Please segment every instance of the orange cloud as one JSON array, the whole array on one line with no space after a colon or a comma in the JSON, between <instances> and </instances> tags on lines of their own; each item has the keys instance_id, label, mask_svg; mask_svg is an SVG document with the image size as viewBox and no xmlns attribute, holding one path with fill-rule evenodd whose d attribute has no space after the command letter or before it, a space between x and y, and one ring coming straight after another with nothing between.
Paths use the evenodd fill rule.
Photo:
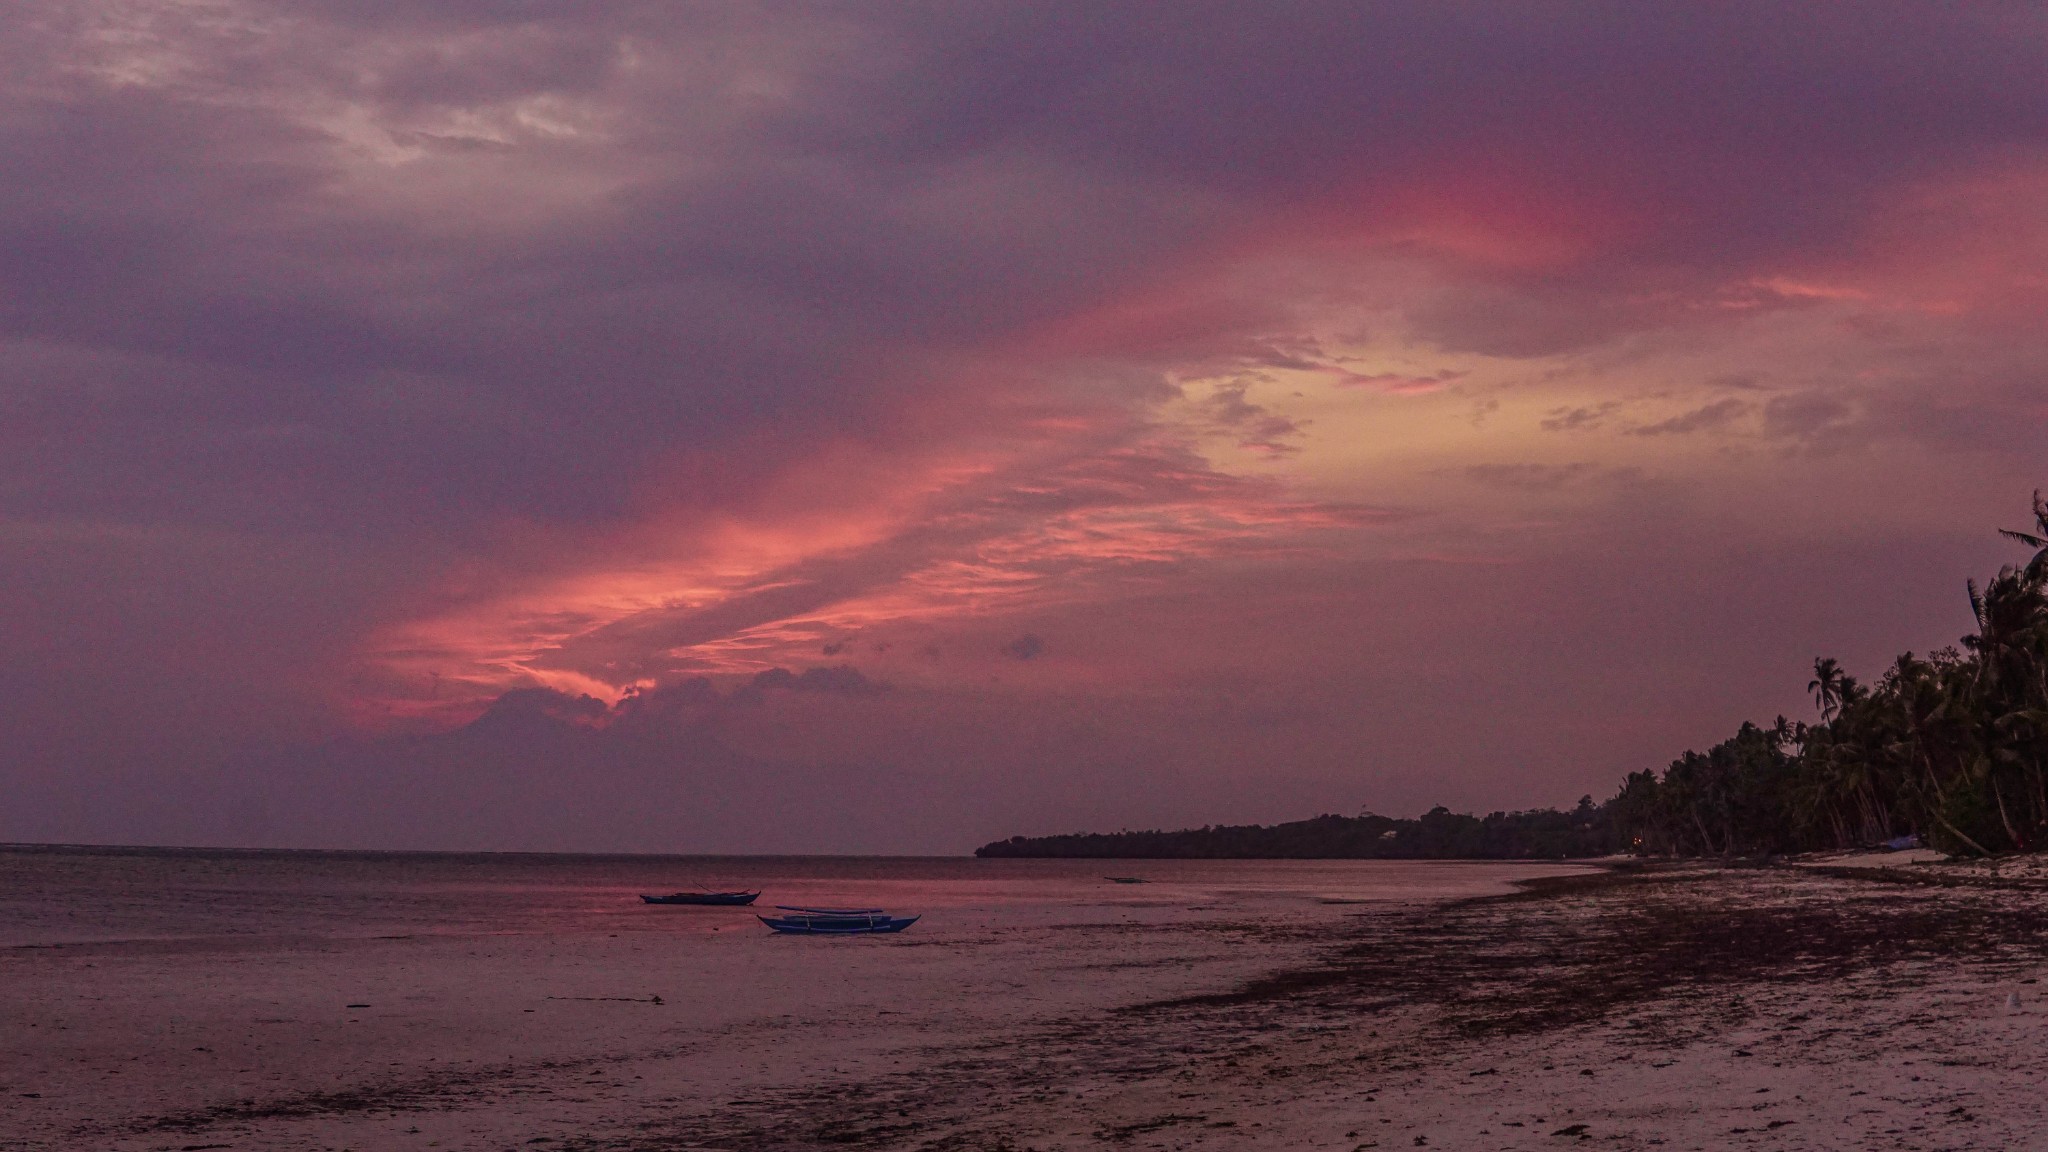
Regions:
<instances>
[{"instance_id":1,"label":"orange cloud","mask_svg":"<svg viewBox=\"0 0 2048 1152\"><path fill-rule=\"evenodd\" d=\"M416 719L473 712L480 700L514 687L541 686L615 701L631 689L687 675L737 675L812 661L838 637L991 617L1108 596L1117 587L1161 578L1207 559L1294 554L1320 537L1380 522L1387 514L1366 507L1290 498L1278 484L1219 472L1173 433L1107 410L1070 409L1029 420L1024 434L932 449L906 459L842 445L796 465L751 504L704 519L670 515L587 544L587 564L385 630L364 651L377 701L357 700L356 715Z\"/></svg>"}]
</instances>

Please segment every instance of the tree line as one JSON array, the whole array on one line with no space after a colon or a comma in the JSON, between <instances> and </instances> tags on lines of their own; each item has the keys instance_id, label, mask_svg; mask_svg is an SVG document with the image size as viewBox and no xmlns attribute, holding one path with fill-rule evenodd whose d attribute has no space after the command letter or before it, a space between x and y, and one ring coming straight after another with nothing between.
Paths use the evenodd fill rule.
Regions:
<instances>
[{"instance_id":1,"label":"tree line","mask_svg":"<svg viewBox=\"0 0 2048 1152\"><path fill-rule=\"evenodd\" d=\"M2048 503L2035 493L2033 531L2001 530L2001 534L2034 550L2027 563L2005 567L1985 585L1966 584L1977 627L1960 645L1921 657L1907 651L1869 685L1847 674L1833 658L1817 659L1809 686L1819 710L1818 723L1744 724L1736 735L1703 753L1687 752L1662 773L1634 772L1605 808L1616 829L1640 852L1680 855L1738 855L1852 847L1912 836L1953 854L1983 856L2048 848L2048 513Z\"/></svg>"},{"instance_id":2,"label":"tree line","mask_svg":"<svg viewBox=\"0 0 2048 1152\"><path fill-rule=\"evenodd\" d=\"M985 845L975 853L984 857L1210 859L1335 858L1404 859L1500 859L1602 856L1617 849L1616 835L1601 808L1588 796L1572 811L1495 812L1484 817L1454 813L1440 806L1413 820L1366 813L1356 817L1329 815L1275 825L1214 826L1172 832L1158 831L1018 837Z\"/></svg>"},{"instance_id":3,"label":"tree line","mask_svg":"<svg viewBox=\"0 0 2048 1152\"><path fill-rule=\"evenodd\" d=\"M1472 816L1437 808L1417 819L1328 816L1277 825L1012 838L979 848L980 856L1143 858L1551 858L1595 856L1617 851L1680 856L1761 855L1895 843L1909 836L1952 854L1983 856L2048 849L2048 550L2048 502L2035 492L2033 531L2001 530L2002 535L2033 550L2027 562L2006 567L1984 585L1965 583L1977 626L1959 645L1926 655L1902 654L1872 683L1860 682L1831 658L1817 659L1809 686L1818 710L1817 722L1743 723L1734 735L1702 752L1687 751L1663 770L1629 773L1616 795L1601 805L1585 797L1573 811L1540 810Z\"/></svg>"}]
</instances>

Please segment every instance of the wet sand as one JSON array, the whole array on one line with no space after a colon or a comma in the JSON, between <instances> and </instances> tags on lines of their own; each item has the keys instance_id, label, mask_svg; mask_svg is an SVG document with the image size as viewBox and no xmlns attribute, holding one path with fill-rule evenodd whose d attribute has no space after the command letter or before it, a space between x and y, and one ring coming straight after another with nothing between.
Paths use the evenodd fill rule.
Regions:
<instances>
[{"instance_id":1,"label":"wet sand","mask_svg":"<svg viewBox=\"0 0 2048 1152\"><path fill-rule=\"evenodd\" d=\"M1604 1148L2035 1148L2048 1041L2037 980L2048 967L2048 905L2027 888L1933 885L1796 869L1677 868L1558 876L1508 896L1348 905L1279 896L1183 901L1159 891L1095 909L956 910L943 926L887 941L779 940L753 931L697 938L685 978L671 937L631 933L345 939L127 942L7 949L0 993L0 1148L257 1149L1338 1148L1551 1148L1590 1140Z\"/></svg>"},{"instance_id":2,"label":"wet sand","mask_svg":"<svg viewBox=\"0 0 2048 1152\"><path fill-rule=\"evenodd\" d=\"M1318 953L1361 909L1509 890L1512 879L1584 869L1543 865L1284 862L1148 864L1153 884L1112 885L1093 862L868 861L590 861L287 856L0 854L0 1148L502 1148L542 1143L589 1147L665 1141L691 1116L742 1117L754 1102L917 1074L995 1039L1114 1016L1126 1004L1230 987ZM716 865L772 888L770 900L839 905L871 899L927 915L903 936L851 940L774 937L745 909L645 907L634 892Z\"/></svg>"}]
</instances>

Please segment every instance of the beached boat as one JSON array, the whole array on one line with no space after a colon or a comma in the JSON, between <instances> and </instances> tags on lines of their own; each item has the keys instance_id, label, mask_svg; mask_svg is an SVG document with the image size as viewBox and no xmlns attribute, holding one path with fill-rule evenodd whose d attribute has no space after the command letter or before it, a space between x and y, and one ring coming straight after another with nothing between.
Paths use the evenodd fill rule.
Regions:
<instances>
[{"instance_id":1,"label":"beached boat","mask_svg":"<svg viewBox=\"0 0 2048 1152\"><path fill-rule=\"evenodd\" d=\"M764 924L777 933L833 935L872 934L900 932L918 920L920 916L895 916L881 909L820 909L777 906L778 916L756 915Z\"/></svg>"},{"instance_id":2,"label":"beached boat","mask_svg":"<svg viewBox=\"0 0 2048 1152\"><path fill-rule=\"evenodd\" d=\"M640 899L649 904L682 905L742 906L751 904L761 893L757 891L743 892L679 892L663 896L651 895L642 895Z\"/></svg>"}]
</instances>

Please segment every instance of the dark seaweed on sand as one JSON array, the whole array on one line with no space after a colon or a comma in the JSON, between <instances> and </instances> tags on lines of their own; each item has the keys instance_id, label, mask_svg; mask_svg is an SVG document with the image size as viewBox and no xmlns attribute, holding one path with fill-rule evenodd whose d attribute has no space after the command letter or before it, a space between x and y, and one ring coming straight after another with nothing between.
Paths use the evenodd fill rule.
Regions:
<instances>
[{"instance_id":1,"label":"dark seaweed on sand","mask_svg":"<svg viewBox=\"0 0 2048 1152\"><path fill-rule=\"evenodd\" d=\"M1850 886L1833 898L1731 899L1725 884L1702 883L1723 873L1650 870L1532 882L1521 895L1361 917L1361 937L1323 966L1282 973L1232 991L1136 1007L1138 1012L1284 998L1352 1010L1399 1004L1429 1004L1443 1011L1446 1025L1467 1035L1522 1034L1595 1021L1643 1005L1727 986L1766 981L1836 980L1855 973L1885 973L1906 962L1961 959L2019 962L2048 952L2048 908L2011 890L1911 895L1889 885Z\"/></svg>"},{"instance_id":2,"label":"dark seaweed on sand","mask_svg":"<svg viewBox=\"0 0 2048 1152\"><path fill-rule=\"evenodd\" d=\"M936 1151L1045 1147L1043 1107L1077 1084L1164 1081L1188 1086L1187 1106L1094 1125L1084 1146L1119 1147L1165 1135L1237 1126L1206 1107L1234 1092L1338 1076L1368 1087L1379 1074L1498 1056L1507 1041L1594 1027L1620 1027L1622 1042L1667 1052L1754 1021L1748 1005L1776 992L1812 985L1832 996L1883 997L1925 978L1928 965L1970 966L1995 975L2048 959L2048 914L2033 892L2009 888L1939 888L1840 880L1801 869L1660 866L1535 882L1516 895L1414 909L1376 909L1351 919L1340 943L1318 962L1219 992L1129 1006L957 1051L909 1073L767 1093L725 1109L650 1122L637 1135L589 1147L638 1152L702 1147L781 1152L825 1146ZM1830 1028L1856 1026L1793 1015L1772 1025L1825 1046ZM1317 1036L1314 1054L1285 1038Z\"/></svg>"}]
</instances>

